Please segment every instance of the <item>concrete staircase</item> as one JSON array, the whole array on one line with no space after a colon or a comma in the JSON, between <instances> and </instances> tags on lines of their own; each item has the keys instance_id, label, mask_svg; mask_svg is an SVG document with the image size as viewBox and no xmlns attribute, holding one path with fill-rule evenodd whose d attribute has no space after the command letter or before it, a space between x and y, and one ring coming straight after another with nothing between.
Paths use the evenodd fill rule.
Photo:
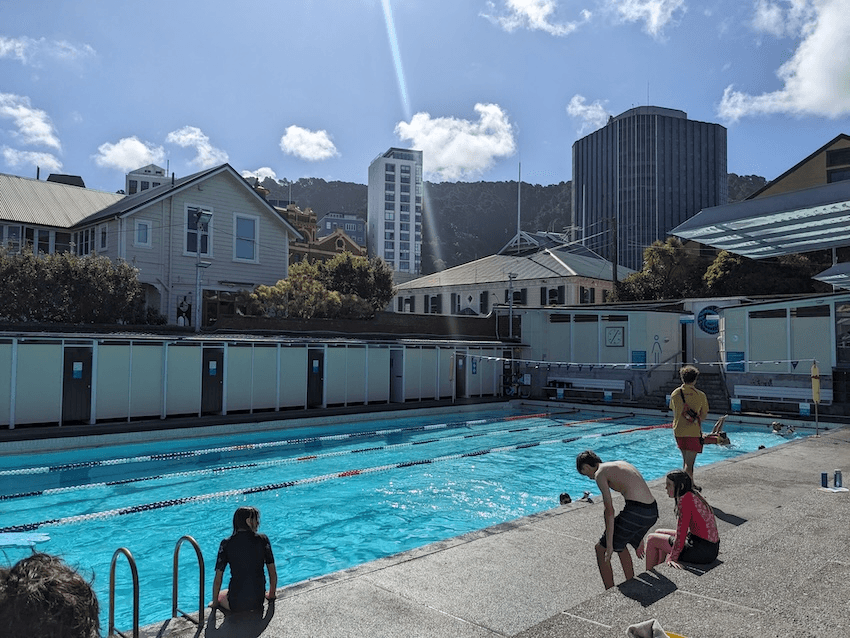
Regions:
<instances>
[{"instance_id":1,"label":"concrete staircase","mask_svg":"<svg viewBox=\"0 0 850 638\"><path fill-rule=\"evenodd\" d=\"M723 414L729 412L730 404L722 378L719 373L705 373L701 372L696 387L705 393L707 397L711 413ZM672 380L651 394L640 398L636 402L641 407L654 408L663 410L667 408L666 397L682 384L677 380Z\"/></svg>"}]
</instances>

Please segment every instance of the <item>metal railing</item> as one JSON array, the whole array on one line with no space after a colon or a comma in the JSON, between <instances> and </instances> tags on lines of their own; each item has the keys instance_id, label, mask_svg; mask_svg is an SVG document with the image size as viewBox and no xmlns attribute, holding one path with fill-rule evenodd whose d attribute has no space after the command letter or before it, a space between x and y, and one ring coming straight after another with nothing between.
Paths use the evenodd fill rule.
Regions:
<instances>
[{"instance_id":1,"label":"metal railing","mask_svg":"<svg viewBox=\"0 0 850 638\"><path fill-rule=\"evenodd\" d=\"M122 554L126 556L131 570L133 582L133 638L139 638L139 584L138 573L135 561L131 553L127 548L121 547L116 550L112 557L110 569L109 594L109 621L108 636L118 635L126 638L126 635L115 628L114 617L115 581L115 570L118 556Z\"/></svg>"},{"instance_id":2,"label":"metal railing","mask_svg":"<svg viewBox=\"0 0 850 638\"><path fill-rule=\"evenodd\" d=\"M205 568L201 550L195 539L191 536L185 535L178 540L175 547L173 555L173 576L172 599L172 618L177 617L178 613L183 617L197 624L199 629L203 628L205 619L204 608L205 588L204 590L205 576ZM178 577L179 551L181 546L184 541L189 542L194 549L198 561L200 574L199 579L199 598L198 619L196 620L186 613L178 608Z\"/></svg>"}]
</instances>

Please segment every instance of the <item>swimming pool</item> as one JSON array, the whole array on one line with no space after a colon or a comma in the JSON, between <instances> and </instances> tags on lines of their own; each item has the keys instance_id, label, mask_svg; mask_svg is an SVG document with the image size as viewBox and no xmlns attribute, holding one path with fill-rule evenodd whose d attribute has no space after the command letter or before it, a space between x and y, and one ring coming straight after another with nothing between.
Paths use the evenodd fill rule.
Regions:
<instances>
[{"instance_id":1,"label":"swimming pool","mask_svg":"<svg viewBox=\"0 0 850 638\"><path fill-rule=\"evenodd\" d=\"M94 579L106 630L110 560L117 547L127 547L135 556L139 570L142 625L165 619L171 614L171 555L178 539L186 533L197 539L205 558L208 600L218 542L230 533L233 510L246 503L262 510L261 531L269 535L274 548L280 587L558 506L558 493L566 491L576 498L596 485L574 471L575 454L590 447L604 459L627 458L650 480L682 464L663 418L642 416L513 408L449 415L432 414L408 418L386 415L373 421L178 440L81 449L74 451L0 457L0 531L34 530L51 536L36 548L59 555ZM704 465L786 441L768 430L728 427L733 447L707 446L698 463ZM197 569L191 549L181 554L180 608L190 612L198 604ZM130 574L125 561L117 562L116 625L123 630L132 624ZM6 547L2 552L7 563L28 554L28 549Z\"/></svg>"}]
</instances>

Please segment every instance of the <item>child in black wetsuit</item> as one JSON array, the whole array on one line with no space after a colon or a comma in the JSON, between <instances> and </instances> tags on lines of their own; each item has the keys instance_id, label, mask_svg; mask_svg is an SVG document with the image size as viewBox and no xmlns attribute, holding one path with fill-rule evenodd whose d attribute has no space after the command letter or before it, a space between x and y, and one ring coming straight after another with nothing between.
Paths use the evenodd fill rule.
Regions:
<instances>
[{"instance_id":1,"label":"child in black wetsuit","mask_svg":"<svg viewBox=\"0 0 850 638\"><path fill-rule=\"evenodd\" d=\"M257 610L262 610L264 597L270 601L275 599L277 576L270 542L266 534L257 534L260 518L259 511L253 507L239 507L233 517L233 534L221 542L216 559L212 606L235 612ZM230 564L231 578L228 589L221 590L225 567ZM269 586L266 594L264 566L269 572Z\"/></svg>"}]
</instances>

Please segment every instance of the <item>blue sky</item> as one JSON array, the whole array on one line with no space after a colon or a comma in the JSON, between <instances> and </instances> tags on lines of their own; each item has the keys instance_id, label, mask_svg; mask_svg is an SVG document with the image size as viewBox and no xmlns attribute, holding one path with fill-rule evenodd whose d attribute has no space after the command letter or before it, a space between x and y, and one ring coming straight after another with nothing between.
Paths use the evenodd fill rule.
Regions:
<instances>
[{"instance_id":1,"label":"blue sky","mask_svg":"<svg viewBox=\"0 0 850 638\"><path fill-rule=\"evenodd\" d=\"M151 163L167 166L179 177L225 161L241 172L291 180L310 177L366 183L368 163L392 145L424 150L426 179L433 181L514 180L521 161L523 182L550 184L571 179L571 145L603 124L609 115L647 104L683 110L692 119L721 123L728 128L728 171L774 178L841 132L850 134L850 0L397 0L177 1L169 3L134 3L109 0L0 0L0 172L31 177L57 172L81 175L88 186L112 192L124 186L124 172Z\"/></svg>"}]
</instances>

